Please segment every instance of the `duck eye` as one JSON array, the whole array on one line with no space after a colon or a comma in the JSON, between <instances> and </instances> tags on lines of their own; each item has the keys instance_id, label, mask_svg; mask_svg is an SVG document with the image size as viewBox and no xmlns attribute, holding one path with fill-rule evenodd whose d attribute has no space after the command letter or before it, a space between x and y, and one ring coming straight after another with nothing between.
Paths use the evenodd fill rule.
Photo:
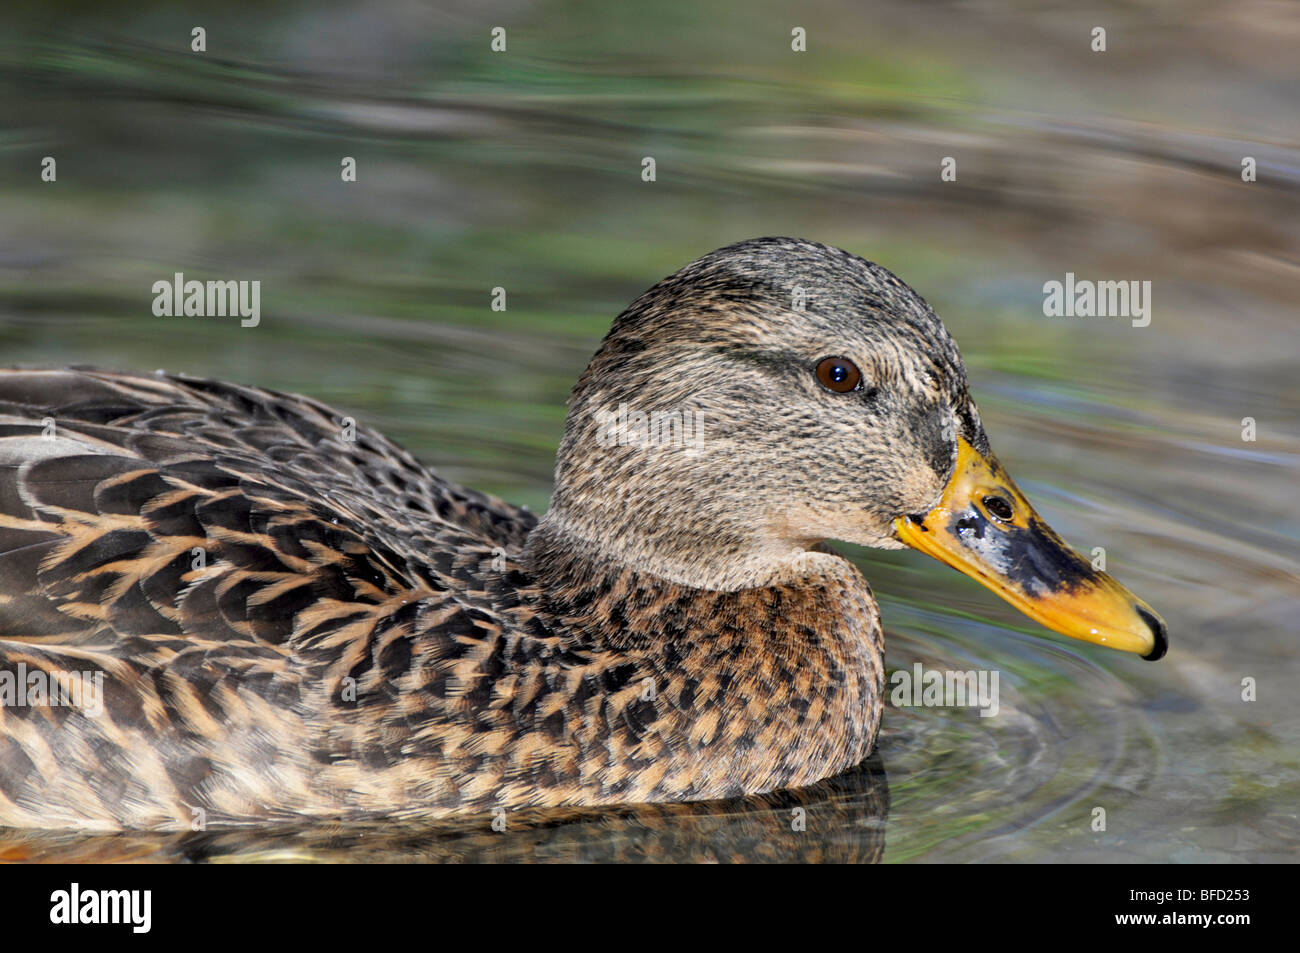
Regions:
<instances>
[{"instance_id":1,"label":"duck eye","mask_svg":"<svg viewBox=\"0 0 1300 953\"><path fill-rule=\"evenodd\" d=\"M816 375L820 383L829 390L840 393L852 391L858 387L861 381L861 373L855 364L845 358L837 357L828 357L821 360L816 367Z\"/></svg>"},{"instance_id":2,"label":"duck eye","mask_svg":"<svg viewBox=\"0 0 1300 953\"><path fill-rule=\"evenodd\" d=\"M1003 521L1010 521L1014 516L1013 508L1003 497L990 495L983 498L983 502L986 509L996 518Z\"/></svg>"}]
</instances>

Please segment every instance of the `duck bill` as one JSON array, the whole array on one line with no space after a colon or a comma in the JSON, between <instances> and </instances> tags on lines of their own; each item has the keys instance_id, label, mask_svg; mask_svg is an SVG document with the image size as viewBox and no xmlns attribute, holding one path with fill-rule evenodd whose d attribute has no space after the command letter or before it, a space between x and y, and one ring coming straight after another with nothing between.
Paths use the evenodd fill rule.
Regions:
<instances>
[{"instance_id":1,"label":"duck bill","mask_svg":"<svg viewBox=\"0 0 1300 953\"><path fill-rule=\"evenodd\" d=\"M1168 648L1165 624L1153 610L1107 574L1095 569L1069 546L1039 517L993 455L982 455L965 439L959 439L956 467L937 507L922 516L901 517L893 523L897 536L903 542L972 577L1047 628L1070 637L1137 654L1152 661L1161 658Z\"/></svg>"}]
</instances>

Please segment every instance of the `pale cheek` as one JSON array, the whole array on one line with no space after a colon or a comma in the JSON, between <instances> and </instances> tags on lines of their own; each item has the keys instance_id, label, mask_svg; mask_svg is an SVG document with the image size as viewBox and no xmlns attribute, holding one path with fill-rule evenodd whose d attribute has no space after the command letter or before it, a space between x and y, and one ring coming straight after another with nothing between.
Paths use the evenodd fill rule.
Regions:
<instances>
[{"instance_id":1,"label":"pale cheek","mask_svg":"<svg viewBox=\"0 0 1300 953\"><path fill-rule=\"evenodd\" d=\"M793 503L778 513L773 513L769 526L769 535L789 541L793 544L833 539L873 546L883 545L880 540L892 536L892 527L856 503L827 502L822 504Z\"/></svg>"},{"instance_id":2,"label":"pale cheek","mask_svg":"<svg viewBox=\"0 0 1300 953\"><path fill-rule=\"evenodd\" d=\"M893 538L893 525L872 520L858 520L841 526L837 531L825 533L826 538L838 540L872 548L891 549L905 548L902 543Z\"/></svg>"},{"instance_id":3,"label":"pale cheek","mask_svg":"<svg viewBox=\"0 0 1300 953\"><path fill-rule=\"evenodd\" d=\"M894 515L909 515L927 512L937 504L943 492L944 484L941 477L935 472L931 463L918 457L912 464L904 470L898 489L899 496L902 501L901 512Z\"/></svg>"}]
</instances>

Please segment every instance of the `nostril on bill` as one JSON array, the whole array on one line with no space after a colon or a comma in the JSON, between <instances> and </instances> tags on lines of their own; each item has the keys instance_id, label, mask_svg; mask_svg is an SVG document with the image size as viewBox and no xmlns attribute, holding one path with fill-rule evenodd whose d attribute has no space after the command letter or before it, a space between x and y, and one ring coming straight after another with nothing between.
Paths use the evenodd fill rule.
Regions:
<instances>
[{"instance_id":1,"label":"nostril on bill","mask_svg":"<svg viewBox=\"0 0 1300 953\"><path fill-rule=\"evenodd\" d=\"M993 495L989 495L984 497L982 502L991 515L1000 520L1005 521L1009 521L1013 518L1014 514L1013 508L1007 500L1000 496Z\"/></svg>"},{"instance_id":2,"label":"nostril on bill","mask_svg":"<svg viewBox=\"0 0 1300 953\"><path fill-rule=\"evenodd\" d=\"M1142 656L1145 660L1154 661L1161 659L1166 653L1168 648L1167 628L1161 620L1140 606L1135 606L1136 611L1152 631L1154 638L1154 648L1149 654Z\"/></svg>"}]
</instances>

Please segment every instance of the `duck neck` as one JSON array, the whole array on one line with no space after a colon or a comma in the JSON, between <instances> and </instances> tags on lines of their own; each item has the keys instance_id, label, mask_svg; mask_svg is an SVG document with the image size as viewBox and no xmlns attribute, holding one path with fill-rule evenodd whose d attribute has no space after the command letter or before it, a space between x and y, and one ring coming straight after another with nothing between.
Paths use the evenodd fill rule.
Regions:
<instances>
[{"instance_id":1,"label":"duck neck","mask_svg":"<svg viewBox=\"0 0 1300 953\"><path fill-rule=\"evenodd\" d=\"M689 588L714 591L732 591L803 583L825 567L810 565L818 541L781 539L735 517L718 517L706 511L680 512L688 506L686 499L656 501L653 508L645 512L627 502L601 501L578 509L558 498L530 536L526 549L535 568L543 563L576 559L598 567L611 567Z\"/></svg>"},{"instance_id":2,"label":"duck neck","mask_svg":"<svg viewBox=\"0 0 1300 953\"><path fill-rule=\"evenodd\" d=\"M662 748L654 772L646 772L627 796L645 800L721 797L807 784L849 768L869 754L879 723L884 675L879 617L869 588L851 562L829 553L811 553L802 579L732 590L694 588L606 557L583 541L565 535L557 522L544 520L530 535L523 553L537 620L558 641L556 649L575 659L597 659L604 681L626 686L611 704L630 706L627 716L611 720L604 705L591 708L600 716L591 729L600 739L600 752L620 750L606 735L636 725L637 744Z\"/></svg>"},{"instance_id":3,"label":"duck neck","mask_svg":"<svg viewBox=\"0 0 1300 953\"><path fill-rule=\"evenodd\" d=\"M853 655L861 649L879 653L878 613L869 585L849 560L825 549L811 549L776 569L768 569L760 586L709 586L684 582L595 544L586 538L572 536L549 513L528 536L520 561L545 604L543 610L570 630L583 631L603 642L617 641L624 633L665 634L670 630L690 636L714 631L722 619L748 618L749 638L755 645L765 640L780 643L782 652L791 650L795 643L811 640ZM801 626L800 638L792 640L787 633L792 626ZM758 616L772 617L759 625Z\"/></svg>"}]
</instances>

